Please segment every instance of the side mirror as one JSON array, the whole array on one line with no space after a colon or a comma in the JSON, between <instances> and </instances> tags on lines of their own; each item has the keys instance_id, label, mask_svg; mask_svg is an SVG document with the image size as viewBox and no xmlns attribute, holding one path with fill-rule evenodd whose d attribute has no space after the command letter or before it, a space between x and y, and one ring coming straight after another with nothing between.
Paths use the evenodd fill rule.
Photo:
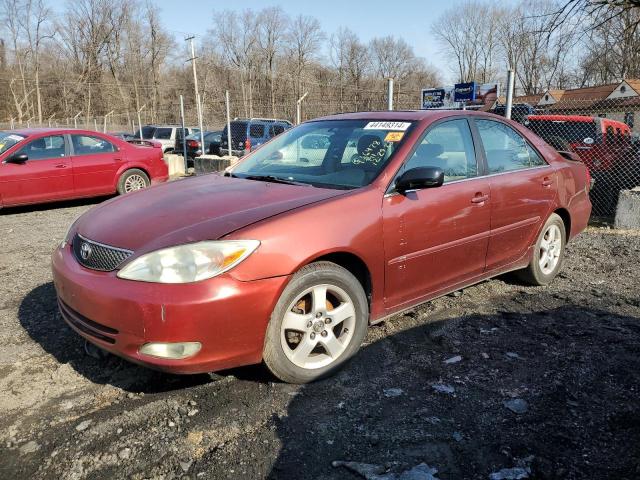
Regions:
<instances>
[{"instance_id":1,"label":"side mirror","mask_svg":"<svg viewBox=\"0 0 640 480\"><path fill-rule=\"evenodd\" d=\"M409 190L438 187L442 185L444 181L444 173L442 169L438 167L418 167L406 171L396 180L395 187L398 192L403 193Z\"/></svg>"},{"instance_id":2,"label":"side mirror","mask_svg":"<svg viewBox=\"0 0 640 480\"><path fill-rule=\"evenodd\" d=\"M10 156L6 161L7 163L22 164L24 164L28 159L28 155L25 153L20 153Z\"/></svg>"}]
</instances>

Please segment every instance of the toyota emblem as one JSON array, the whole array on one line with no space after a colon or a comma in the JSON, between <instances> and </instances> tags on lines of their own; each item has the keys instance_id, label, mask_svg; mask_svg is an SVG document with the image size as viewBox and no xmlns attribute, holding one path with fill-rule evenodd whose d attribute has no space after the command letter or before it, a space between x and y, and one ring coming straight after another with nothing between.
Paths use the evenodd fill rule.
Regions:
<instances>
[{"instance_id":1,"label":"toyota emblem","mask_svg":"<svg viewBox=\"0 0 640 480\"><path fill-rule=\"evenodd\" d=\"M83 243L81 246L80 250L80 254L83 260L88 260L92 253L92 249L91 246L87 243Z\"/></svg>"}]
</instances>

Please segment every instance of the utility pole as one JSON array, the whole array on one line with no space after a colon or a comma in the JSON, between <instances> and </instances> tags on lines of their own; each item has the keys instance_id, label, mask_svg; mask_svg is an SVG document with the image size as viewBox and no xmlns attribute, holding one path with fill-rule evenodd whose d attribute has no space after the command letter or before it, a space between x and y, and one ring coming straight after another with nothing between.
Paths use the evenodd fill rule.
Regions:
<instances>
[{"instance_id":1,"label":"utility pole","mask_svg":"<svg viewBox=\"0 0 640 480\"><path fill-rule=\"evenodd\" d=\"M191 61L192 65L194 81L195 99L196 103L199 126L200 132L200 142L202 151L204 152L204 135L202 114L202 110L200 102L200 98L197 79L196 66L196 60L194 40L195 36L189 36L185 40L190 42L191 58L187 61Z\"/></svg>"}]
</instances>

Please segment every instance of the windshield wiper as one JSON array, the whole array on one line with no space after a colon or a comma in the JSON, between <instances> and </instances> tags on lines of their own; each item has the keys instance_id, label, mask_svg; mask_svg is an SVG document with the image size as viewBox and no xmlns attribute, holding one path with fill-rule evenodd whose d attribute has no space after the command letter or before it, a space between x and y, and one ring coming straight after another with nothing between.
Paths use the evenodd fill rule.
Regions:
<instances>
[{"instance_id":1,"label":"windshield wiper","mask_svg":"<svg viewBox=\"0 0 640 480\"><path fill-rule=\"evenodd\" d=\"M246 175L248 176L239 177L237 178L242 178L250 180L264 181L265 182L286 184L295 185L300 185L311 186L307 183L299 182L285 178L271 175Z\"/></svg>"}]
</instances>

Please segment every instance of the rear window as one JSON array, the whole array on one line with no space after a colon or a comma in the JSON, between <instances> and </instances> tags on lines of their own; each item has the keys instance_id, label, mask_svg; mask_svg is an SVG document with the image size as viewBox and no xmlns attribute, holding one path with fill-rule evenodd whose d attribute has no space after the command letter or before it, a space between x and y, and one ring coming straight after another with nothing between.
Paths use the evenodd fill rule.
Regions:
<instances>
[{"instance_id":1,"label":"rear window","mask_svg":"<svg viewBox=\"0 0 640 480\"><path fill-rule=\"evenodd\" d=\"M534 120L527 121L526 126L535 133L556 149L565 143L582 143L585 139L589 138L598 143L599 138L597 128L595 122L561 121L563 120Z\"/></svg>"},{"instance_id":2,"label":"rear window","mask_svg":"<svg viewBox=\"0 0 640 480\"><path fill-rule=\"evenodd\" d=\"M143 127L142 128L142 138L145 139L150 139L154 138L154 135L156 128L151 126L145 126ZM136 138L140 138L140 130L137 130L134 135Z\"/></svg>"},{"instance_id":3,"label":"rear window","mask_svg":"<svg viewBox=\"0 0 640 480\"><path fill-rule=\"evenodd\" d=\"M155 132L155 134L154 138L157 139L170 139L171 137L172 132L173 128L157 128Z\"/></svg>"}]
</instances>

